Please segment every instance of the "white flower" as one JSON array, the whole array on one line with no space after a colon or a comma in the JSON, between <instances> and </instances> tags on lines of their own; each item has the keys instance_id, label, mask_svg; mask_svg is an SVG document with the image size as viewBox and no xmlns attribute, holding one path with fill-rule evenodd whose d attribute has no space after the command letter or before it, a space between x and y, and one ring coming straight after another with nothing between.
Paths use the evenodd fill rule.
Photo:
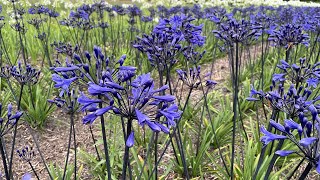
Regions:
<instances>
[{"instance_id":1,"label":"white flower","mask_svg":"<svg viewBox=\"0 0 320 180\"><path fill-rule=\"evenodd\" d=\"M75 6L74 5L73 3L65 2L64 5L65 8L67 9L71 9Z\"/></svg>"},{"instance_id":2,"label":"white flower","mask_svg":"<svg viewBox=\"0 0 320 180\"><path fill-rule=\"evenodd\" d=\"M147 9L153 6L151 3L147 2L145 3L143 3L141 7L141 9Z\"/></svg>"},{"instance_id":3,"label":"white flower","mask_svg":"<svg viewBox=\"0 0 320 180\"><path fill-rule=\"evenodd\" d=\"M153 21L156 23L160 22L159 21L159 18L157 17L155 17Z\"/></svg>"},{"instance_id":4,"label":"white flower","mask_svg":"<svg viewBox=\"0 0 320 180\"><path fill-rule=\"evenodd\" d=\"M123 8L127 8L133 5L130 4L123 4L121 5Z\"/></svg>"},{"instance_id":5,"label":"white flower","mask_svg":"<svg viewBox=\"0 0 320 180\"><path fill-rule=\"evenodd\" d=\"M51 1L49 0L44 0L43 2L44 3L42 4L46 6L51 5Z\"/></svg>"}]
</instances>

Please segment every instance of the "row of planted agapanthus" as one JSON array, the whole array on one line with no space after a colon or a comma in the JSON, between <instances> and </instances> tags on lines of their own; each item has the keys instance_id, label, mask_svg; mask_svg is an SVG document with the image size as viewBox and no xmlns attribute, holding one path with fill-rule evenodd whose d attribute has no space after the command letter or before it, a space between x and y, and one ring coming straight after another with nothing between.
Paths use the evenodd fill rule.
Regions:
<instances>
[{"instance_id":1,"label":"row of planted agapanthus","mask_svg":"<svg viewBox=\"0 0 320 180\"><path fill-rule=\"evenodd\" d=\"M101 178L128 179L139 178L159 179L159 166L170 145L173 150L173 160L182 170L181 176L187 179L198 176L198 172L194 173L193 155L206 163L205 158L210 157L210 144L214 143L220 172L209 171L206 173L233 179L236 176L242 176L235 169L239 159L236 148L238 144L237 140L248 142L252 140L245 124L248 119L243 117L246 113L242 107L245 98L239 93L243 88L242 72L248 67L252 69L250 73L250 82L264 90L272 81L265 76L274 73L270 92L251 90L251 96L258 94L263 103L270 101L271 108L264 105L257 112L263 110L266 121L256 121L264 135L261 139L265 146L252 157L241 157L250 159L258 157L257 167L251 170L252 177L259 179L278 176L272 169L278 159L277 155L284 156L297 153L300 162L296 168L301 168L304 161L310 162L300 178L305 178L312 168L318 166L318 134L315 130L318 110L317 102L319 77L317 64L313 65L319 58L319 9L307 7L261 7L234 8L230 11L220 7L202 8L197 5L191 7L185 6L149 8L150 16L145 16L138 6L132 6L125 8L118 6L111 7L102 2L89 5L84 5L70 12L69 18L58 20L59 13L53 9L43 6L32 7L27 10L29 16L34 16L28 23L35 27L43 51L42 68L50 69L54 84L56 97L48 101L64 110L71 117L66 160L61 174L58 178L67 179L68 165L71 147L73 151L74 180L78 178L78 166L75 124L75 114L85 113L82 119L83 125L94 126L100 125L103 145L102 151L94 142L97 158L101 162L95 167L104 166ZM16 114L12 115L12 105L8 105L8 118L1 122L1 137L12 131L13 135L10 152L6 151L4 147L9 146L2 141L1 152L5 177L9 179L13 178L13 156L16 149L15 142L19 122L31 125L30 121L21 121L22 111L26 119L35 121L28 106L22 107L21 103L25 96L31 99L30 106L35 110L39 108L32 100L36 98L31 89L42 84L37 81L42 77L38 71L30 65L28 33L24 8L11 1L14 10L12 32L17 31L15 37L19 45L15 54L9 52L8 44L0 32L2 59L1 78L7 80L4 89L10 92L18 110ZM218 51L228 55L232 87L232 112L229 116L231 124L228 129L231 135L227 145L216 137L223 126L217 126L214 121L215 117L210 109L213 105L208 97L216 82L211 80L213 69L209 69L204 77L200 67L203 58L216 59ZM110 152L110 141L106 132L106 125L111 117L117 119L116 123L122 130L123 143L120 147L121 152ZM200 105L197 120L191 122L195 127L190 129L197 130L196 137L188 137L186 129L190 124L188 117L192 105ZM28 148L18 151L20 157L29 163L35 176L39 178L37 172L32 165L33 151ZM250 53L252 44L260 47L260 54L251 62L243 56L243 52ZM121 172L114 172L114 165L110 160L113 153L121 154ZM139 156L146 157L141 165L132 161L136 151L135 146L145 149ZM35 145L50 178L55 179L43 157L37 140L34 138ZM284 139L290 139L300 150L283 150ZM64 42L50 42L49 37L54 38L52 27L58 29ZM150 142L136 144L140 139L141 131L149 136ZM195 90L199 90L201 94L196 104L190 100ZM190 141L192 146L196 146L196 153L189 157L190 145L186 147L186 141ZM286 73L277 74L274 65L283 57L284 59L278 67ZM200 143L207 141L201 131L212 135L204 149ZM283 135L269 132L273 126ZM290 86L288 93L284 95L284 88L288 86L288 81ZM274 141L270 147L266 145L275 140L281 140L278 144ZM274 68L271 72L266 72L265 67ZM246 166L240 163L241 170L245 171ZM145 29L143 23L147 24L151 30ZM263 123L268 126L268 131L262 127ZM290 133L297 128L298 134ZM282 126L282 117L287 118ZM163 144L163 149L159 149L158 144ZM85 50L93 49L92 54ZM251 97L247 100L259 100ZM13 77L17 82L11 83ZM197 138L195 145L191 142ZM311 96L313 88L316 92ZM266 166L265 159L270 162ZM14 65L19 58L18 65ZM275 89L279 81L279 88ZM300 56L305 57L299 61ZM312 121L307 120L312 116ZM44 76L50 72L44 72ZM53 43L52 48L48 45ZM51 108L50 104L45 105Z\"/></svg>"},{"instance_id":2,"label":"row of planted agapanthus","mask_svg":"<svg viewBox=\"0 0 320 180\"><path fill-rule=\"evenodd\" d=\"M151 7L146 10L134 5L124 7L117 5L111 6L105 3L97 3L90 5L83 5L73 10L67 10L66 15L60 15L60 10L52 6L45 6L41 5L30 8L22 6L16 2L8 4L4 8L5 12L10 6L14 11L1 17L1 37L4 41L4 45L7 50L5 55L16 61L16 52L23 48L22 54L30 56L33 62L38 61L47 61L52 64L54 58L55 58L53 49L57 48L70 54L74 51L67 46L78 44L80 52L88 49L92 49L94 45L104 45L107 52L119 57L123 52L130 56L130 60L135 62L136 67L144 63L139 61L140 54L132 50L131 42L135 40L136 36L140 36L151 31L161 18L167 18L176 14L184 14L195 18L194 24L197 25L203 24L203 34L211 43L204 44L202 50L206 50L210 57L205 56L204 60L208 60L212 56L220 56L222 55L216 46L221 44L217 42L212 30L217 29L217 20L232 17L238 19L242 18L251 23L262 21L270 26L265 29L267 31L271 28L270 32L278 27L275 25L295 24L299 24L298 30L313 31L312 27L308 24L314 24L316 16L312 16L317 12L318 7L299 7L283 6L277 7L265 6L255 7L253 6L242 8L235 7L230 10L220 7L202 7L198 5L188 6L181 6L167 7L163 6ZM12 32L12 28L19 33L18 37ZM23 46L15 46L16 43L23 44ZM293 18L294 13L298 15Z\"/></svg>"}]
</instances>

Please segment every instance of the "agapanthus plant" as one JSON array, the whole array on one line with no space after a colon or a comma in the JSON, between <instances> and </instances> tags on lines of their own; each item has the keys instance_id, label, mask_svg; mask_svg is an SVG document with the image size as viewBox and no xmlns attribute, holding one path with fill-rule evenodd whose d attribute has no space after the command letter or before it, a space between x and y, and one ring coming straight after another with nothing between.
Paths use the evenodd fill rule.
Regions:
<instances>
[{"instance_id":1,"label":"agapanthus plant","mask_svg":"<svg viewBox=\"0 0 320 180\"><path fill-rule=\"evenodd\" d=\"M66 111L70 116L70 127L68 143L66 162L65 162L63 178L64 176L65 178L71 145L72 134L73 135L74 147L74 157L75 155L74 162L74 177L76 180L77 170L77 151L76 140L75 125L74 116L78 109L78 105L77 101L78 97L77 89L74 85L78 81L75 81L79 78L73 73L67 70L77 67L66 61L66 65L63 64L58 61L57 60L56 66L52 68L53 72L52 77L52 81L56 82L54 87L58 89L60 91L58 97L57 97L52 100L47 100L51 103L53 103L58 107ZM63 67L66 66L68 67Z\"/></svg>"},{"instance_id":2,"label":"agapanthus plant","mask_svg":"<svg viewBox=\"0 0 320 180\"><path fill-rule=\"evenodd\" d=\"M10 176L11 172L10 168L13 166L9 164L13 162L11 160L8 162L6 161L10 158L12 158L5 153L5 148L4 150L5 145L3 140L3 136L7 134L13 127L15 127L19 120L23 114L21 111L17 111L16 113L13 113L13 107L10 103L8 106L7 112L4 112L2 109L2 104L0 104L0 136L0 148L2 161L6 179L10 179L11 175ZM6 117L5 115L6 113Z\"/></svg>"},{"instance_id":3,"label":"agapanthus plant","mask_svg":"<svg viewBox=\"0 0 320 180\"><path fill-rule=\"evenodd\" d=\"M1 69L0 77L4 78L7 82L9 89L13 95L14 98L17 104L17 109L20 110L21 106L21 100L23 95L23 91L26 85L30 88L30 86L31 86L38 82L39 74L40 76L40 71L34 68L29 64L25 64L25 66L24 67L20 61L18 61L18 65L17 66L13 66L5 65L7 66L2 66ZM12 174L12 164L14 153L15 142L16 138L17 130L18 123L15 123L14 128L12 144L10 159L9 164L9 171L10 177ZM15 92L13 88L12 77L16 82L19 89L19 94L16 94L16 90Z\"/></svg>"},{"instance_id":4,"label":"agapanthus plant","mask_svg":"<svg viewBox=\"0 0 320 180\"><path fill-rule=\"evenodd\" d=\"M248 45L253 39L255 37L259 36L259 29L262 27L255 25L254 27L250 22L243 19L239 21L232 17L228 17L229 18L225 21L227 22L220 23L219 21L219 28L218 30L214 30L212 31L218 39L222 40L223 42L229 46L233 47L236 43L242 43Z\"/></svg>"},{"instance_id":5,"label":"agapanthus plant","mask_svg":"<svg viewBox=\"0 0 320 180\"><path fill-rule=\"evenodd\" d=\"M129 147L132 147L134 143L134 132L132 124L135 119L140 126L147 126L155 132L161 132L169 133L171 127L176 125L175 120L180 117L180 112L177 105L174 104L175 97L170 95L163 95L168 86L163 86L158 89L155 89L153 80L149 74L136 75L136 68L131 66L125 66L124 62L127 56L123 55L116 63L109 63L110 59L103 54L100 48L95 46L93 55L85 51L85 58L83 59L78 55L74 53L73 60L63 65L56 64L58 66L51 68L62 75L58 76L54 75L53 77L57 87L61 88L61 92L68 92L69 85L76 80L87 83L89 97L82 93L77 101L82 105L81 110L89 113L83 119L83 124L91 124L100 116L102 126L104 127L104 114L108 113L121 117L121 119L127 119L127 131L123 133L126 140L126 146L124 159L123 178L125 178L126 170L128 163ZM103 127L103 139L107 140L104 128ZM108 157L108 152L105 152L107 159ZM110 171L108 171L108 176L111 176ZM115 64L114 68L111 64ZM105 150L108 148L106 144Z\"/></svg>"},{"instance_id":6,"label":"agapanthus plant","mask_svg":"<svg viewBox=\"0 0 320 180\"><path fill-rule=\"evenodd\" d=\"M192 46L202 46L205 41L205 37L202 36L202 26L196 26L190 23L195 19L189 16L181 15L180 16L176 15L169 19L161 19L158 25L154 29L151 35L144 35L136 41L133 46L142 52L147 54L148 58L152 65L159 66L161 63L163 67L165 65L175 64L176 60L176 56L184 49L182 43L186 42Z\"/></svg>"},{"instance_id":7,"label":"agapanthus plant","mask_svg":"<svg viewBox=\"0 0 320 180\"><path fill-rule=\"evenodd\" d=\"M3 117L6 113L7 117L8 118L0 118L0 137L2 137L10 131L18 121L21 117L23 114L23 112L19 111L18 111L15 113L11 112L13 111L13 107L12 104L9 104L7 107L7 112L3 112L2 108L2 104L0 104L0 116Z\"/></svg>"},{"instance_id":8,"label":"agapanthus plant","mask_svg":"<svg viewBox=\"0 0 320 180\"><path fill-rule=\"evenodd\" d=\"M110 111L113 114L132 120L136 120L140 126L149 126L153 131L169 133L170 127L175 126L175 119L179 118L180 113L179 113L177 105L173 104L175 97L170 95L159 95L169 87L165 86L155 89L153 80L150 76L150 74L145 74L138 76L134 79L135 75L135 70L136 68L128 66L120 66L112 72L107 72L99 84L89 82L88 93L93 96L103 95L106 98L91 99L82 94L78 100L83 106L82 110L87 110L91 113L83 118L83 124L92 123L98 117ZM96 104L102 102L109 104L105 107L99 109ZM127 139L126 145L133 145L133 139ZM165 117L164 121L160 121L161 117ZM159 104L162 104L162 108L158 109Z\"/></svg>"},{"instance_id":9,"label":"agapanthus plant","mask_svg":"<svg viewBox=\"0 0 320 180\"><path fill-rule=\"evenodd\" d=\"M287 156L294 153L303 158L296 168L297 170L304 160L307 160L309 163L303 174L301 174L300 178L305 178L313 166L320 173L318 145L319 127L319 120L318 112L320 99L316 89L318 88L319 77L318 72L319 72L318 63L313 65L306 63L305 59L301 57L299 65L294 64L290 64L286 61L282 60L280 65L276 66L284 73L273 75L273 84L270 88L270 92L257 91L252 87L249 98L246 100L253 101L265 100L269 102L272 108L278 112L284 113L288 119L285 119L282 123L277 120L271 119L269 125L282 134L270 132L270 128L266 129L262 126L260 129L264 136L260 138L264 145L268 145L270 142L277 141L282 141L274 154L281 156ZM295 148L291 149L283 149L281 146L284 141L291 141ZM271 168L274 163L274 159L270 164Z\"/></svg>"},{"instance_id":10,"label":"agapanthus plant","mask_svg":"<svg viewBox=\"0 0 320 180\"><path fill-rule=\"evenodd\" d=\"M273 30L270 35L269 40L270 42L271 40L274 44L284 48L289 49L299 44L304 44L302 45L308 46L309 44L309 35L303 32L302 26L293 24L287 24L280 26L279 30Z\"/></svg>"},{"instance_id":11,"label":"agapanthus plant","mask_svg":"<svg viewBox=\"0 0 320 180\"><path fill-rule=\"evenodd\" d=\"M134 133L133 124L135 120L140 127L148 126L153 132L159 132L161 131L168 134L170 132L170 128L175 126L176 124L175 120L180 118L180 112L177 105L174 104L175 97L171 95L164 95L164 91L169 87L165 85L156 90L153 80L149 74L136 75L136 68L131 66L123 66L125 58L122 58L118 61L117 66L112 68L105 64L105 59L101 58L101 51L96 50L96 59L101 60L102 65L98 62L96 72L102 74L96 74L96 77L90 79L95 79L98 81L92 81L88 83L88 94L95 98L90 98L82 94L77 101L82 105L82 110L90 112L83 119L83 124L92 124L97 117L103 117L105 113L109 113L121 117L122 120L127 118L127 123L126 132L123 132L126 140L126 145L123 166L122 178L126 178L126 169L128 165L129 152L129 148L134 145Z\"/></svg>"},{"instance_id":12,"label":"agapanthus plant","mask_svg":"<svg viewBox=\"0 0 320 180\"><path fill-rule=\"evenodd\" d=\"M45 54L48 61L49 66L52 66L52 63L50 59L51 59L49 53L49 44L48 42L51 31L49 30L51 30L50 26L52 18L57 18L60 14L54 10L42 5L39 6L28 8L28 13L35 16L30 21L29 19L28 23L34 26L37 32L38 33L34 36L39 39L42 44L44 53ZM45 26L46 21L47 22L48 22L47 26ZM44 62L45 59L42 62L42 67Z\"/></svg>"},{"instance_id":13,"label":"agapanthus plant","mask_svg":"<svg viewBox=\"0 0 320 180\"><path fill-rule=\"evenodd\" d=\"M22 150L17 150L17 152L20 158L24 161L28 163L36 177L38 178L36 179L40 179L35 169L34 168L34 167L31 162L32 160L35 156L35 154L32 147L29 147L27 146L21 149Z\"/></svg>"},{"instance_id":14,"label":"agapanthus plant","mask_svg":"<svg viewBox=\"0 0 320 180\"><path fill-rule=\"evenodd\" d=\"M251 44L255 40L256 40L259 35L259 26L253 26L249 21L242 19L243 20L238 20L232 17L232 14L227 17L226 22L222 22L218 21L218 29L212 31L218 39L222 40L222 41L226 47L228 55L231 77L232 84L233 90L233 116L232 145L232 149L231 151L232 155L231 160L230 175L232 179L233 177L234 168L235 150L236 126L236 122L239 117L242 125L242 129L246 135L241 116L237 115L240 114L239 109L239 82L240 71L241 61L241 47L247 46Z\"/></svg>"}]
</instances>

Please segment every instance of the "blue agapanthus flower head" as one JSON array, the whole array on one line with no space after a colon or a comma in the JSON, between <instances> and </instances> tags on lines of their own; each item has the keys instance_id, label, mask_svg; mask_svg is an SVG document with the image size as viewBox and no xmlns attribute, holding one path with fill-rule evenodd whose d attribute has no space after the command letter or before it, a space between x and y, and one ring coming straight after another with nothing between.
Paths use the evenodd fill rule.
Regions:
<instances>
[{"instance_id":1,"label":"blue agapanthus flower head","mask_svg":"<svg viewBox=\"0 0 320 180\"><path fill-rule=\"evenodd\" d=\"M303 122L297 122L291 119L286 119L288 120L284 120L284 126L280 123L270 120L270 123L272 127L282 133L281 135L271 133L262 126L261 131L264 135L260 140L266 145L273 141L282 140L289 141L298 148L292 150L284 149L278 150L274 153L282 157L288 156L294 153L300 156L305 158L316 167L316 172L320 173L319 165L320 161L319 156L319 152L317 151L313 153L313 149L316 142L319 141L318 137L312 136L319 133L319 123L316 123L314 128L311 122L309 121L303 125ZM318 132L312 133L313 129Z\"/></svg>"},{"instance_id":2,"label":"blue agapanthus flower head","mask_svg":"<svg viewBox=\"0 0 320 180\"><path fill-rule=\"evenodd\" d=\"M28 9L28 13L31 14L46 14L48 13L50 9L48 7L41 5L40 6L32 7Z\"/></svg>"},{"instance_id":3,"label":"blue agapanthus flower head","mask_svg":"<svg viewBox=\"0 0 320 180\"><path fill-rule=\"evenodd\" d=\"M217 38L221 40L225 43L230 46L233 46L234 43L245 43L247 44L252 41L252 38L257 36L257 33L259 33L260 26L252 26L252 24L248 21L243 19L239 21L235 19L231 16L232 17L228 17L228 19L226 22L222 23L219 24L219 28L218 30L214 30L213 32Z\"/></svg>"},{"instance_id":4,"label":"blue agapanthus flower head","mask_svg":"<svg viewBox=\"0 0 320 180\"><path fill-rule=\"evenodd\" d=\"M141 10L138 6L135 5L127 7L127 11L129 16L131 17L140 16L142 15L142 11Z\"/></svg>"},{"instance_id":5,"label":"blue agapanthus flower head","mask_svg":"<svg viewBox=\"0 0 320 180\"><path fill-rule=\"evenodd\" d=\"M7 116L5 117L4 118L5 113L2 108L2 104L0 104L0 132L1 138L11 130L16 124L22 116L24 112L18 111L14 113L13 112L13 108L12 104L8 104L7 109L7 113L6 111Z\"/></svg>"},{"instance_id":6,"label":"blue agapanthus flower head","mask_svg":"<svg viewBox=\"0 0 320 180\"><path fill-rule=\"evenodd\" d=\"M77 8L78 13L79 11L83 11L89 15L90 16L94 11L94 9L91 5L87 4L82 4L81 6Z\"/></svg>"},{"instance_id":7,"label":"blue agapanthus flower head","mask_svg":"<svg viewBox=\"0 0 320 180\"><path fill-rule=\"evenodd\" d=\"M160 18L170 17L169 16L169 12L168 8L162 5L158 5L157 8L157 12Z\"/></svg>"},{"instance_id":8,"label":"blue agapanthus flower head","mask_svg":"<svg viewBox=\"0 0 320 180\"><path fill-rule=\"evenodd\" d=\"M27 146L19 150L17 150L17 152L19 156L23 161L30 162L35 156L35 154L32 147Z\"/></svg>"},{"instance_id":9,"label":"blue agapanthus flower head","mask_svg":"<svg viewBox=\"0 0 320 180\"><path fill-rule=\"evenodd\" d=\"M273 42L274 44L279 46L284 47L287 49L299 44L302 44L306 46L309 46L309 39L310 39L308 34L304 33L301 25L291 24L287 24L280 26L281 27L277 30L273 30L273 31L268 39L268 40Z\"/></svg>"},{"instance_id":10,"label":"blue agapanthus flower head","mask_svg":"<svg viewBox=\"0 0 320 180\"><path fill-rule=\"evenodd\" d=\"M319 125L320 119L318 114L320 108L319 103L320 97L315 89L319 88L318 85L318 81L317 70L320 63L312 64L307 63L304 58L301 58L299 64L290 64L282 59L277 67L283 72L274 75L271 87L269 92L258 91L252 86L250 93L250 97L246 100L253 101L258 101L265 99L263 102L268 101L269 104L275 112L281 113L290 118L279 121L269 120L270 127L276 129L277 131L273 133L268 131L262 126L260 130L264 135L261 139L262 143L266 145L271 142L281 140L290 142L295 148L286 149L284 148L276 151L275 154L279 156L288 156L294 153L308 160L316 169L319 174L320 172L320 155L318 151L313 149L318 145L320 129Z\"/></svg>"},{"instance_id":11,"label":"blue agapanthus flower head","mask_svg":"<svg viewBox=\"0 0 320 180\"><path fill-rule=\"evenodd\" d=\"M89 13L81 9L76 10L78 11L71 11L69 15L69 18L72 19L79 19L83 20L88 21L89 19L90 14L87 14Z\"/></svg>"},{"instance_id":12,"label":"blue agapanthus flower head","mask_svg":"<svg viewBox=\"0 0 320 180\"><path fill-rule=\"evenodd\" d=\"M107 63L100 65L103 61L99 62L101 60L105 57L97 46L94 51L94 56L97 57L93 59L87 53L87 56L94 60L96 65L95 78L89 78L88 87L87 91L88 95L82 93L78 100L81 105L81 110L89 113L83 118L83 124L89 124L94 123L95 119L108 113L123 117L129 120L135 120L141 126L148 126L152 131L169 133L170 127L175 126L176 122L175 121L180 118L181 113L178 108L174 103L175 97L171 95L166 95L165 90L169 87L166 85L157 89L150 73L138 75L136 73L136 67L130 66L125 66L124 63L126 56L122 56L113 68ZM127 146L133 146L134 133L133 130L127 139Z\"/></svg>"},{"instance_id":13,"label":"blue agapanthus flower head","mask_svg":"<svg viewBox=\"0 0 320 180\"><path fill-rule=\"evenodd\" d=\"M182 15L176 15L168 19L167 18L161 19L155 27L150 35L145 34L141 37L138 37L136 41L134 42L133 47L146 54L152 65L157 66L172 65L177 63L176 56L185 50L182 44L185 43L192 49L194 47L203 46L205 42L205 38L202 34L202 25L197 26L190 23L195 19L190 16Z\"/></svg>"},{"instance_id":14,"label":"blue agapanthus flower head","mask_svg":"<svg viewBox=\"0 0 320 180\"><path fill-rule=\"evenodd\" d=\"M282 59L277 67L282 72L276 73L272 76L272 85L269 92L265 93L261 91L257 91L252 87L249 100L258 100L262 98L266 98L272 102L271 104L275 108L281 109L291 115L297 116L297 112L305 111L309 112L310 108L314 106L311 104L317 103L319 98L315 97L312 99L310 99L312 93L314 89L318 87L320 75L319 74L320 70L319 67L320 63L312 64L314 65L308 64L305 58L300 58L299 64L290 64ZM284 84L288 84L287 90L284 89ZM255 97L259 97L259 99L255 99ZM285 110L281 107L286 107ZM287 110L291 108L288 112Z\"/></svg>"},{"instance_id":15,"label":"blue agapanthus flower head","mask_svg":"<svg viewBox=\"0 0 320 180\"><path fill-rule=\"evenodd\" d=\"M194 89L198 88L201 83L205 83L204 86L211 88L217 84L218 83L212 80L206 78L210 76L210 74L207 74L203 77L202 78L201 72L201 68L200 66L196 66L198 67L189 68L189 70L185 71L187 70L177 69L176 71L180 80L187 86L190 88Z\"/></svg>"},{"instance_id":16,"label":"blue agapanthus flower head","mask_svg":"<svg viewBox=\"0 0 320 180\"><path fill-rule=\"evenodd\" d=\"M26 66L22 65L21 61L18 61L18 64L15 66L5 66L1 68L2 71L0 75L1 77L8 78L12 77L19 83L23 85L30 84L28 85L36 84L38 81L40 73L40 71L34 68L29 64L25 65Z\"/></svg>"},{"instance_id":17,"label":"blue agapanthus flower head","mask_svg":"<svg viewBox=\"0 0 320 180\"><path fill-rule=\"evenodd\" d=\"M52 100L47 100L51 103L55 104L57 107L62 108L67 111L70 112L75 112L78 108L77 98L78 98L77 86L75 86L79 84L79 79L86 77L84 76L85 72L79 71L82 68L74 64L74 62L69 62L67 59L65 63L62 63L57 60L55 65L51 69L53 73L52 76L52 80L55 84L54 87L58 89L59 93L57 97Z\"/></svg>"},{"instance_id":18,"label":"blue agapanthus flower head","mask_svg":"<svg viewBox=\"0 0 320 180\"><path fill-rule=\"evenodd\" d=\"M140 18L142 22L149 22L153 21L153 18L150 16L141 16L141 18Z\"/></svg>"},{"instance_id":19,"label":"blue agapanthus flower head","mask_svg":"<svg viewBox=\"0 0 320 180\"><path fill-rule=\"evenodd\" d=\"M50 8L43 5L38 5L40 6L35 6L28 9L28 13L30 14L47 15L50 17L51 17L55 18L59 16L59 13L54 10L55 9L50 9Z\"/></svg>"},{"instance_id":20,"label":"blue agapanthus flower head","mask_svg":"<svg viewBox=\"0 0 320 180\"><path fill-rule=\"evenodd\" d=\"M193 14L196 19L199 19L204 18L204 13L200 5L198 4L194 4L194 5L190 10Z\"/></svg>"},{"instance_id":21,"label":"blue agapanthus flower head","mask_svg":"<svg viewBox=\"0 0 320 180\"><path fill-rule=\"evenodd\" d=\"M153 32L156 33L164 33L168 34L172 36L182 36L183 39L181 39L194 46L202 46L205 42L205 38L202 34L202 25L197 26L191 23L191 22L195 20L196 19L191 16L189 16L182 14L178 15L175 15L168 19L162 19L160 20L158 25L154 28Z\"/></svg>"},{"instance_id":22,"label":"blue agapanthus flower head","mask_svg":"<svg viewBox=\"0 0 320 180\"><path fill-rule=\"evenodd\" d=\"M112 8L113 12L114 11L121 16L125 15L127 12L125 8L124 8L120 5L113 5Z\"/></svg>"},{"instance_id":23,"label":"blue agapanthus flower head","mask_svg":"<svg viewBox=\"0 0 320 180\"><path fill-rule=\"evenodd\" d=\"M273 75L273 81L283 81L289 78L296 84L307 83L307 87L310 88L316 88L320 80L320 63L316 63L312 65L307 63L306 58L300 58L298 62L300 63L296 64L290 64L284 60L281 60L277 67L278 68L280 69L281 73Z\"/></svg>"}]
</instances>

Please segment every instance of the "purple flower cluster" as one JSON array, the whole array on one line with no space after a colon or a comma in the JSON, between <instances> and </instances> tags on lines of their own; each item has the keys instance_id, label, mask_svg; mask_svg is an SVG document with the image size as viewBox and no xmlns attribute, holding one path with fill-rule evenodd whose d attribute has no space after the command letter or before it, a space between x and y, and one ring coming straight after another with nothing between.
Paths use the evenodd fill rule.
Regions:
<instances>
[{"instance_id":1,"label":"purple flower cluster","mask_svg":"<svg viewBox=\"0 0 320 180\"><path fill-rule=\"evenodd\" d=\"M312 65L306 63L305 59L301 57L299 65L286 63L283 59L280 64L277 66L283 73L273 75L273 84L270 88L270 92L257 91L252 87L249 98L246 100L253 101L258 101L264 99L268 101L274 110L284 113L290 119L286 119L281 123L271 119L270 122L271 127L282 133L281 135L268 131L262 126L260 129L264 136L260 138L264 145L276 140L290 140L297 148L293 150L279 150L274 153L280 156L287 156L293 153L305 158L316 167L317 172L320 173L320 155L318 149L318 145L320 129L320 119L318 113L320 109L320 103L319 105L320 96L318 96L316 90L318 87L318 83L320 79L319 72L319 63Z\"/></svg>"},{"instance_id":2,"label":"purple flower cluster","mask_svg":"<svg viewBox=\"0 0 320 180\"><path fill-rule=\"evenodd\" d=\"M17 152L20 158L25 161L28 162L30 162L35 156L35 154L32 147L30 147L26 146L26 147L20 150L17 150Z\"/></svg>"},{"instance_id":3,"label":"purple flower cluster","mask_svg":"<svg viewBox=\"0 0 320 180\"><path fill-rule=\"evenodd\" d=\"M205 81L205 86L209 88L211 88L218 83L212 80L205 80L203 79L209 76L210 76L210 73L205 75L204 78L201 77L201 68L200 66L196 66L198 67L189 68L189 70L187 71L179 69L177 70L176 71L180 80L186 85L190 88L194 89L198 88L201 83Z\"/></svg>"},{"instance_id":4,"label":"purple flower cluster","mask_svg":"<svg viewBox=\"0 0 320 180\"><path fill-rule=\"evenodd\" d=\"M30 85L35 84L38 82L39 74L40 76L40 71L34 68L29 64L28 64L24 67L20 61L18 61L18 65L16 66L7 66L1 67L1 71L0 76L1 77L8 79L12 77L19 83L23 85L30 84Z\"/></svg>"},{"instance_id":5,"label":"purple flower cluster","mask_svg":"<svg viewBox=\"0 0 320 180\"><path fill-rule=\"evenodd\" d=\"M228 45L232 47L235 43L242 43L247 44L251 41L253 37L257 37L260 36L259 29L261 28L260 26L252 25L250 22L243 19L239 21L235 19L231 16L226 21L219 24L219 29L217 30L213 30L213 32L217 38L221 40Z\"/></svg>"},{"instance_id":6,"label":"purple flower cluster","mask_svg":"<svg viewBox=\"0 0 320 180\"><path fill-rule=\"evenodd\" d=\"M80 68L67 61L63 64L58 61L56 61L56 66L51 68L54 72L54 74L52 74L52 81L56 83L55 84L54 87L58 89L59 89L59 96L55 98L52 100L47 100L51 103L55 104L57 107L62 108L69 112L75 112L78 108L77 100L78 94L75 85L78 82L76 81L80 75L74 72L74 70L76 70Z\"/></svg>"},{"instance_id":7,"label":"purple flower cluster","mask_svg":"<svg viewBox=\"0 0 320 180\"><path fill-rule=\"evenodd\" d=\"M302 44L306 46L310 45L309 44L309 35L303 32L302 26L298 25L290 24L286 24L281 26L280 27L278 30L274 30L272 31L268 40L273 42L274 44L279 46L284 47L287 49L295 45Z\"/></svg>"},{"instance_id":8,"label":"purple flower cluster","mask_svg":"<svg viewBox=\"0 0 320 180\"><path fill-rule=\"evenodd\" d=\"M54 10L42 5L39 6L33 7L32 7L28 9L28 13L31 14L46 15L47 15L51 17L55 18L59 16L59 13Z\"/></svg>"},{"instance_id":9,"label":"purple flower cluster","mask_svg":"<svg viewBox=\"0 0 320 180\"><path fill-rule=\"evenodd\" d=\"M15 113L13 113L13 107L10 103L7 107L7 113L6 111L7 117L5 118L2 117L6 114L2 111L2 104L0 104L0 136L1 138L11 130L16 124L23 114L22 112L18 111Z\"/></svg>"},{"instance_id":10,"label":"purple flower cluster","mask_svg":"<svg viewBox=\"0 0 320 180\"><path fill-rule=\"evenodd\" d=\"M153 131L157 132L161 131L165 133L169 133L169 129L176 124L175 120L181 116L177 105L174 104L175 97L170 95L163 95L165 90L169 87L165 86L156 89L153 80L149 74L136 75L136 68L131 66L125 66L123 65L125 58L123 55L123 58L118 61L119 66L113 69L107 68L96 76L99 77L98 82L88 82L88 92L92 97L96 97L95 99L89 98L83 94L78 98L78 102L82 105L82 110L90 113L83 118L83 124L92 123L98 117L103 115L108 112L121 117L132 120L136 120L141 127L146 125ZM134 131L132 131L127 140L127 146L132 146L134 138ZM104 107L98 107L98 103L103 103Z\"/></svg>"},{"instance_id":11,"label":"purple flower cluster","mask_svg":"<svg viewBox=\"0 0 320 180\"><path fill-rule=\"evenodd\" d=\"M197 26L190 23L194 20L194 18L182 14L174 16L169 19L161 19L157 26L154 28L153 32L149 35L144 34L142 37L138 37L137 41L134 43L133 47L144 53L146 53L152 65L162 65L162 66L176 63L176 56L181 52L187 49L183 47L182 43L187 42L188 46L194 47L195 46L204 46L205 38L202 34L202 25Z\"/></svg>"},{"instance_id":12,"label":"purple flower cluster","mask_svg":"<svg viewBox=\"0 0 320 180\"><path fill-rule=\"evenodd\" d=\"M131 66L124 66L126 56L124 55L118 60L115 67L109 65L109 58L106 58L99 47L94 47L94 51L93 55L85 51L85 59L81 59L79 55L74 54L74 58L75 62L71 63L67 62L65 66L57 66L51 69L57 73L53 75L53 79L56 83L54 87L61 88L60 97L70 91L70 85L76 81L87 83L87 96L83 91L77 100L81 107L81 111L89 112L83 119L83 124L92 124L97 117L103 116L107 113L122 117L131 121L136 120L140 126L148 126L152 131L159 132L169 133L171 127L176 126L176 120L180 118L180 112L177 105L174 103L175 97L170 95L165 95L165 90L169 87L165 85L157 89L151 76L150 73L146 74L136 75L136 68ZM132 134L128 136L127 145L132 147L134 140L134 131L131 131ZM93 63L95 66L91 66Z\"/></svg>"}]
</instances>

